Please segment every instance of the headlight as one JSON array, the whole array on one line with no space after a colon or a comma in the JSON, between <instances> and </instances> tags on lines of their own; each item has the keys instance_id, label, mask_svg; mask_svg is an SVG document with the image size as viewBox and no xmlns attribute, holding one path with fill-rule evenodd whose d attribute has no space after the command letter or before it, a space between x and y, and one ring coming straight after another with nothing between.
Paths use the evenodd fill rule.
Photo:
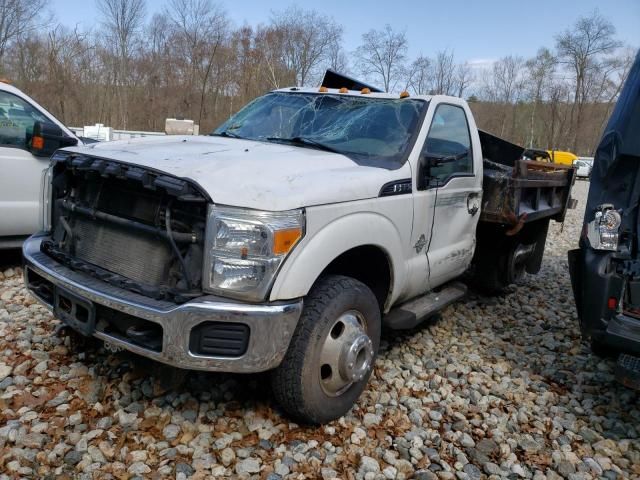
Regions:
<instances>
[{"instance_id":1,"label":"headlight","mask_svg":"<svg viewBox=\"0 0 640 480\"><path fill-rule=\"evenodd\" d=\"M621 225L621 214L612 207L614 205L606 204L598 207L594 219L588 225L587 235L592 248L599 250L605 250L616 251L618 247L619 230Z\"/></svg>"},{"instance_id":2,"label":"headlight","mask_svg":"<svg viewBox=\"0 0 640 480\"><path fill-rule=\"evenodd\" d=\"M204 289L208 292L245 300L260 301L264 299L282 262L304 234L304 213L300 210L281 212L268 212L235 208L210 206L208 216L206 246L203 274Z\"/></svg>"}]
</instances>

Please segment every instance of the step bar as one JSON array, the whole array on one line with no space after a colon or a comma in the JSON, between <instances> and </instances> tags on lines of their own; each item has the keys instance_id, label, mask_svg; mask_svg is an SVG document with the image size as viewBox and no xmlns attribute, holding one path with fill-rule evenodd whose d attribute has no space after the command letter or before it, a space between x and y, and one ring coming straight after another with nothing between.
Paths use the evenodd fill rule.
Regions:
<instances>
[{"instance_id":1,"label":"step bar","mask_svg":"<svg viewBox=\"0 0 640 480\"><path fill-rule=\"evenodd\" d=\"M466 295L467 289L466 285L459 282L453 282L446 285L437 291L433 291L409 301L394 308L387 314L383 317L383 324L387 327L396 330L410 329L415 327L428 318L452 303Z\"/></svg>"}]
</instances>

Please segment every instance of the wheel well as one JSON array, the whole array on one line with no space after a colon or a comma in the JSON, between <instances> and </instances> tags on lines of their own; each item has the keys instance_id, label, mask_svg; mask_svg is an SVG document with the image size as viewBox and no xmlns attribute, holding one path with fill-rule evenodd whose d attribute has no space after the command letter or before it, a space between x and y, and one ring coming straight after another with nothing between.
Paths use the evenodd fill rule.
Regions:
<instances>
[{"instance_id":1,"label":"wheel well","mask_svg":"<svg viewBox=\"0 0 640 480\"><path fill-rule=\"evenodd\" d=\"M378 247L371 245L356 247L345 252L332 261L324 270L321 274L338 274L348 276L356 279L367 285L372 291L376 297L381 311L384 311L385 304L391 292L391 266L390 261L386 253Z\"/></svg>"}]
</instances>

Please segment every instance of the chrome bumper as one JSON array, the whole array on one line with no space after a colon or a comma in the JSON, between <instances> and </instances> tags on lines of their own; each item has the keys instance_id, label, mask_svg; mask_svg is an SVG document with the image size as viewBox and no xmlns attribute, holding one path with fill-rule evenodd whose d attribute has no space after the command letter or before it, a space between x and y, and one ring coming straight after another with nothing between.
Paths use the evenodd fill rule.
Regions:
<instances>
[{"instance_id":1,"label":"chrome bumper","mask_svg":"<svg viewBox=\"0 0 640 480\"><path fill-rule=\"evenodd\" d=\"M162 345L160 351L152 350L95 328L93 335L109 344L176 367L188 369L245 373L265 371L277 367L283 359L302 310L302 300L264 304L247 304L231 301L213 296L204 296L181 305L156 300L112 286L86 274L69 269L40 251L40 243L48 237L44 235L35 235L23 243L25 281L30 291L39 301L53 311L53 305L44 300L29 284L29 270L55 286L61 288L86 301L158 324L162 327ZM246 351L242 356L234 357L206 356L193 354L189 347L191 329L205 321L216 322L242 323L249 327L249 339Z\"/></svg>"}]
</instances>

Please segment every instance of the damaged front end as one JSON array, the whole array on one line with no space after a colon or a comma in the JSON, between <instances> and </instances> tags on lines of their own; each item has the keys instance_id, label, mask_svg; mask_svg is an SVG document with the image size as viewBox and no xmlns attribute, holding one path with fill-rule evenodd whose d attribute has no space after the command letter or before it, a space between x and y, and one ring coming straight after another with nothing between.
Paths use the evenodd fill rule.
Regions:
<instances>
[{"instance_id":1,"label":"damaged front end","mask_svg":"<svg viewBox=\"0 0 640 480\"><path fill-rule=\"evenodd\" d=\"M43 252L73 270L83 272L112 285L156 299L182 303L202 295L202 266L208 199L196 186L183 180L150 170L85 155L60 152L52 158L51 187L51 239L43 242L41 248Z\"/></svg>"},{"instance_id":2,"label":"damaged front end","mask_svg":"<svg viewBox=\"0 0 640 480\"><path fill-rule=\"evenodd\" d=\"M248 304L213 295L207 287L211 275L203 275L203 266L212 255L204 255L208 217L212 202L196 184L158 171L79 153L63 152L55 153L49 172L44 231L28 239L22 246L26 287L64 323L83 335L99 338L112 351L123 349L180 368L235 372L257 372L274 368L282 361L302 308L301 300Z\"/></svg>"}]
</instances>

